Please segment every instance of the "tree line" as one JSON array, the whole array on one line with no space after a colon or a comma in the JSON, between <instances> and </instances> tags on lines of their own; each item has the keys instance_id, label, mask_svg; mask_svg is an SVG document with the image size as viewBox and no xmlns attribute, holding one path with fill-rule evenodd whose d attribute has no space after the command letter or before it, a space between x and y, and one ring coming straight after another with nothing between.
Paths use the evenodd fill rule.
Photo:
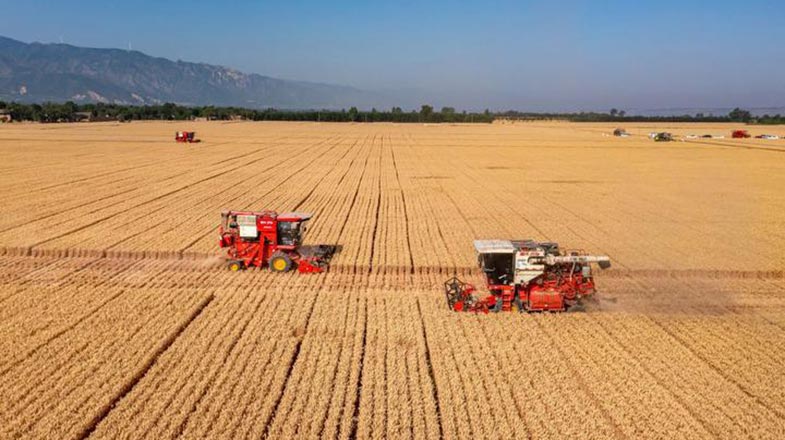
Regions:
<instances>
[{"instance_id":1,"label":"tree line","mask_svg":"<svg viewBox=\"0 0 785 440\"><path fill-rule=\"evenodd\" d=\"M59 122L73 122L85 120L100 121L167 120L191 120L198 119L219 120L290 121L359 122L443 123L491 123L495 118L489 110L482 112L459 112L451 107L443 107L438 112L430 105L422 105L419 111L405 111L398 106L386 111L374 109L367 111L352 107L347 110L286 110L271 108L261 110L235 107L197 106L185 106L169 103L157 105L134 106L130 105L97 103L79 104L71 102L34 104L0 102L0 110L7 110L14 121Z\"/></svg>"},{"instance_id":2,"label":"tree line","mask_svg":"<svg viewBox=\"0 0 785 440\"><path fill-rule=\"evenodd\" d=\"M594 112L554 113L524 112L512 111L493 113L497 119L521 120L533 121L544 120L564 120L572 122L617 122L621 123L630 122L736 122L750 124L764 124L768 125L785 124L785 115L771 115L753 116L749 111L737 108L725 115L707 115L703 113L665 116L655 116L627 115L625 111L613 108L608 113Z\"/></svg>"},{"instance_id":3,"label":"tree line","mask_svg":"<svg viewBox=\"0 0 785 440\"><path fill-rule=\"evenodd\" d=\"M430 105L422 105L419 110L404 111L400 106L387 110L360 110L355 107L345 110L288 110L271 108L265 109L252 109L236 107L186 106L170 103L143 106L99 103L77 104L73 102L32 104L0 101L0 110L9 113L14 121L56 122L71 122L87 120L96 121L169 120L184 120L205 119L212 120L295 121L432 123L490 123L497 119L530 121L557 120L576 122L734 122L753 124L785 124L785 115L771 115L753 116L749 111L737 108L726 115L707 115L700 113L693 115L653 116L627 115L624 110L612 109L608 112L576 112L572 113L507 111L503 112L492 112L487 109L483 112L456 111L453 107L443 107L437 111Z\"/></svg>"}]
</instances>

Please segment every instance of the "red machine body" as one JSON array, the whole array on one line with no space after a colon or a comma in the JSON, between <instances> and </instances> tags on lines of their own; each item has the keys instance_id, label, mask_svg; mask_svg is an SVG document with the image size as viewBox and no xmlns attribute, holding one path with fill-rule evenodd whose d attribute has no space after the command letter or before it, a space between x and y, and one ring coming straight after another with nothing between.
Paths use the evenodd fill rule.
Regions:
<instances>
[{"instance_id":1,"label":"red machine body","mask_svg":"<svg viewBox=\"0 0 785 440\"><path fill-rule=\"evenodd\" d=\"M195 138L195 132L181 131L177 131L175 137L176 142L181 143L197 143L201 141Z\"/></svg>"},{"instance_id":2,"label":"red machine body","mask_svg":"<svg viewBox=\"0 0 785 440\"><path fill-rule=\"evenodd\" d=\"M511 311L517 307L520 312L582 310L582 300L595 294L591 263L598 263L602 269L610 267L610 259L606 256L595 256L576 251L562 253L556 243L538 242L527 240L476 240L475 244L479 265L485 276L486 288L490 294L479 300L474 294L478 288L453 277L444 284L449 307L456 311L494 312Z\"/></svg>"},{"instance_id":3,"label":"red machine body","mask_svg":"<svg viewBox=\"0 0 785 440\"><path fill-rule=\"evenodd\" d=\"M749 138L751 137L750 133L746 130L735 130L733 131L732 132L732 138Z\"/></svg>"},{"instance_id":4,"label":"red machine body","mask_svg":"<svg viewBox=\"0 0 785 440\"><path fill-rule=\"evenodd\" d=\"M220 238L219 247L227 249L227 267L231 270L235 271L252 267L267 267L276 272L286 272L295 268L302 273L319 273L325 270L335 250L335 246L303 246L302 241L306 231L306 224L312 216L311 214L294 212L279 214L273 211L223 211L221 215Z\"/></svg>"}]
</instances>

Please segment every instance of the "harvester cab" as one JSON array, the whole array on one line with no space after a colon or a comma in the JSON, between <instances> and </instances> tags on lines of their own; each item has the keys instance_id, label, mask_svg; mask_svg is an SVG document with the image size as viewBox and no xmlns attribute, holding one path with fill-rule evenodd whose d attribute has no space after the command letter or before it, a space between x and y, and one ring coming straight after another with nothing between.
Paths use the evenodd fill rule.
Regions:
<instances>
[{"instance_id":1,"label":"harvester cab","mask_svg":"<svg viewBox=\"0 0 785 440\"><path fill-rule=\"evenodd\" d=\"M227 267L234 271L251 267L267 267L276 272L286 272L296 267L299 272L311 273L324 271L335 251L335 246L306 246L302 245L307 228L306 225L313 215L308 213L292 212L279 214L272 211L253 212L249 211L225 211L221 213L220 236L219 246L227 249Z\"/></svg>"},{"instance_id":2,"label":"harvester cab","mask_svg":"<svg viewBox=\"0 0 785 440\"><path fill-rule=\"evenodd\" d=\"M445 290L450 308L457 311L493 312L510 311L516 308L520 311L561 311L582 309L582 300L596 293L591 264L596 263L603 269L610 267L610 259L606 256L589 255L579 251L562 252L557 243L526 240L475 240L474 245L477 254L478 264L484 275L489 294L483 299L476 298L473 294L477 287L454 278L445 282Z\"/></svg>"},{"instance_id":3,"label":"harvester cab","mask_svg":"<svg viewBox=\"0 0 785 440\"><path fill-rule=\"evenodd\" d=\"M195 132L191 131L177 131L175 137L176 142L181 143L197 143L201 141L195 137Z\"/></svg>"},{"instance_id":4,"label":"harvester cab","mask_svg":"<svg viewBox=\"0 0 785 440\"><path fill-rule=\"evenodd\" d=\"M653 140L656 142L670 142L674 140L672 134L668 132L659 132L654 135Z\"/></svg>"},{"instance_id":5,"label":"harvester cab","mask_svg":"<svg viewBox=\"0 0 785 440\"><path fill-rule=\"evenodd\" d=\"M628 137L630 136L628 132L626 132L626 130L621 128L617 128L613 131L613 135L617 137Z\"/></svg>"}]
</instances>

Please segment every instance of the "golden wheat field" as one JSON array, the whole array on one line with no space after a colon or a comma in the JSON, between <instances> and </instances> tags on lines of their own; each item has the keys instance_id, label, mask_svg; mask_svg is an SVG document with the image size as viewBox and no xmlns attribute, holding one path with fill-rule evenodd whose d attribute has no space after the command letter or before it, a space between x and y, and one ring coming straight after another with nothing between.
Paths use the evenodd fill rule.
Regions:
<instances>
[{"instance_id":1,"label":"golden wheat field","mask_svg":"<svg viewBox=\"0 0 785 440\"><path fill-rule=\"evenodd\" d=\"M171 122L136 122L129 124L0 124L0 439L151 438L525 439L530 438L785 438L785 140L729 139L732 124L627 124L631 138L609 137L614 125L549 122L470 125ZM448 310L441 283L454 273L480 285L471 240L481 238L534 238L611 256L614 268L596 274L600 301L584 313L459 315ZM258 271L228 272L221 264L217 229L223 208L314 212L306 242L342 245L327 274L311 275ZM681 134L721 134L727 137L656 144L645 136L656 129ZM174 131L196 129L200 144L175 144ZM785 127L752 127L752 132L785 135Z\"/></svg>"}]
</instances>

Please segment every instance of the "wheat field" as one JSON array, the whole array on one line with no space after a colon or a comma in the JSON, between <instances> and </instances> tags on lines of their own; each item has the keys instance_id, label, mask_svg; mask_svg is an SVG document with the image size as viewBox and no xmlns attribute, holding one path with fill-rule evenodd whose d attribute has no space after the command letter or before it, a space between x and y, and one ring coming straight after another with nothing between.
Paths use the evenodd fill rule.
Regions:
<instances>
[{"instance_id":1,"label":"wheat field","mask_svg":"<svg viewBox=\"0 0 785 440\"><path fill-rule=\"evenodd\" d=\"M613 125L544 122L461 125L210 122L0 124L0 392L0 438L375 438L785 438L785 215L785 140L730 139L731 124L626 124L630 138L612 138ZM453 273L481 286L471 240L482 238L533 238L610 256L615 267L596 274L600 301L583 314L455 314L448 309L440 286ZM275 274L254 269L234 274L222 268L217 229L224 208L314 212L306 242L342 246L326 274ZM655 143L646 134L665 130L681 135L717 134L727 138ZM202 143L186 145L173 142L176 130L195 130ZM785 134L784 127L748 127L755 133Z\"/></svg>"}]
</instances>

